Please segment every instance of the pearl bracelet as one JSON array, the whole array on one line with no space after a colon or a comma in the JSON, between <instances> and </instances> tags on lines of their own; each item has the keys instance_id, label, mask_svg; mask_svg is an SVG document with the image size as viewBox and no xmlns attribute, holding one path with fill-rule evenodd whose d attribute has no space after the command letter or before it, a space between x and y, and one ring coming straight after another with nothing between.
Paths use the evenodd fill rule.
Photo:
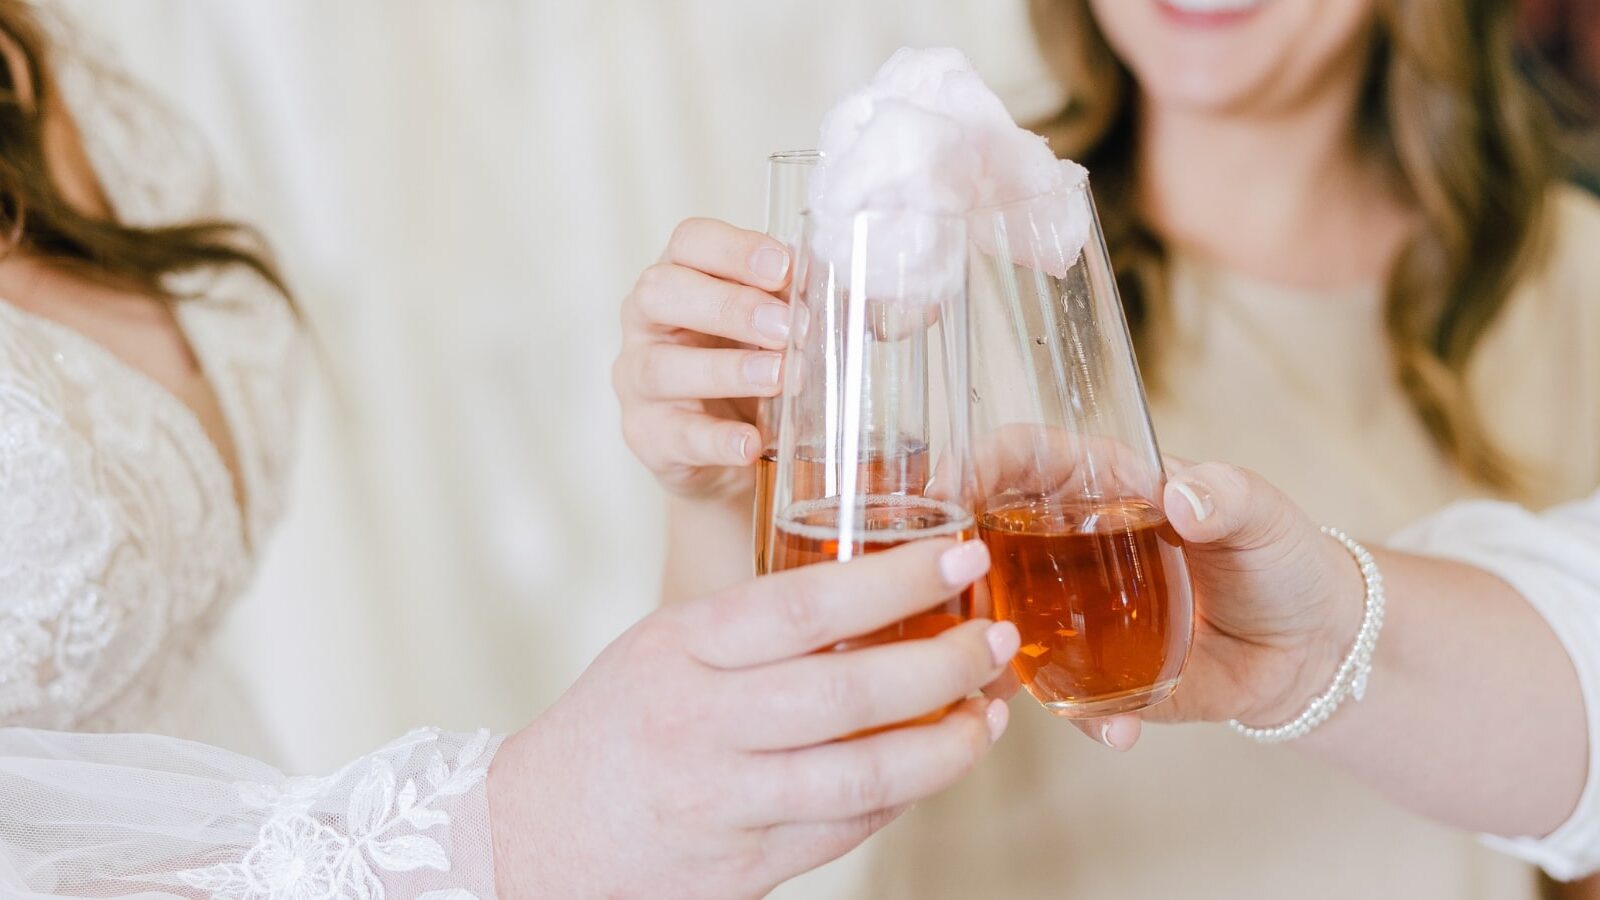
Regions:
<instances>
[{"instance_id":1,"label":"pearl bracelet","mask_svg":"<svg viewBox=\"0 0 1600 900\"><path fill-rule=\"evenodd\" d=\"M1365 585L1365 611L1354 644L1339 666L1330 685L1295 718L1287 723L1272 728L1253 728L1233 719L1226 723L1234 732L1262 743L1282 743L1302 737L1329 719L1346 698L1353 696L1357 702L1363 698L1372 664L1371 660L1382 624L1386 597L1381 574L1372 555L1366 548L1339 529L1324 526L1321 531L1338 541L1358 563Z\"/></svg>"}]
</instances>

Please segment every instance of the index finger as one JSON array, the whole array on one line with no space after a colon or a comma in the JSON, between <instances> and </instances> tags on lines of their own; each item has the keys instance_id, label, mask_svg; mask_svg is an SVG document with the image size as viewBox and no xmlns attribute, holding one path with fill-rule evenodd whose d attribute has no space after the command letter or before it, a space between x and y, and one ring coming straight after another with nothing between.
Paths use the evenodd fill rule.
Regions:
<instances>
[{"instance_id":1,"label":"index finger","mask_svg":"<svg viewBox=\"0 0 1600 900\"><path fill-rule=\"evenodd\" d=\"M989 569L989 553L980 541L957 542L933 538L843 563L819 563L744 583L680 608L689 621L688 651L703 663L722 669L742 668L800 656L848 638L866 634L923 611L964 590Z\"/></svg>"},{"instance_id":2,"label":"index finger","mask_svg":"<svg viewBox=\"0 0 1600 900\"><path fill-rule=\"evenodd\" d=\"M731 280L769 292L779 291L788 284L791 266L789 252L783 244L764 234L739 228L728 223L708 218L692 218L679 223L671 237L662 261L696 270L715 277Z\"/></svg>"}]
</instances>

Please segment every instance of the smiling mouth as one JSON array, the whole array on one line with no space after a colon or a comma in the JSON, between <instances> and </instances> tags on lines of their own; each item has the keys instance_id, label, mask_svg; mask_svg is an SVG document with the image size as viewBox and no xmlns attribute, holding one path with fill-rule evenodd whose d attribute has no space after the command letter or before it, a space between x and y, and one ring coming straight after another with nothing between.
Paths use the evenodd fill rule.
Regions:
<instances>
[{"instance_id":1,"label":"smiling mouth","mask_svg":"<svg viewBox=\"0 0 1600 900\"><path fill-rule=\"evenodd\" d=\"M1247 19L1271 2L1271 0L1155 0L1157 8L1170 19L1184 25L1210 27L1236 24Z\"/></svg>"}]
</instances>

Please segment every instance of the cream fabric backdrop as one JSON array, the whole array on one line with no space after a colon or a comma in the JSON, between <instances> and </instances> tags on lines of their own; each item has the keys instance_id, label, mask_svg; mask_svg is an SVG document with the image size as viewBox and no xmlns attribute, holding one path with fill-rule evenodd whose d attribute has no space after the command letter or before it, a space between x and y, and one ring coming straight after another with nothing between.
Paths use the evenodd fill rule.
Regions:
<instances>
[{"instance_id":1,"label":"cream fabric backdrop","mask_svg":"<svg viewBox=\"0 0 1600 900\"><path fill-rule=\"evenodd\" d=\"M323 769L418 724L512 730L550 702L610 638L653 606L662 543L660 493L620 442L609 381L620 299L680 217L699 213L759 224L766 152L810 145L825 106L901 44L961 46L1020 112L1037 111L1050 102L1017 0L815 0L809 3L738 0L484 0L468 3L373 0L75 0L75 16L116 46L123 63L198 125L212 144L238 210L263 225L280 249L328 360L307 412L293 508L256 590L232 619L226 636L295 769ZM827 874L794 892L826 895Z\"/></svg>"}]
</instances>

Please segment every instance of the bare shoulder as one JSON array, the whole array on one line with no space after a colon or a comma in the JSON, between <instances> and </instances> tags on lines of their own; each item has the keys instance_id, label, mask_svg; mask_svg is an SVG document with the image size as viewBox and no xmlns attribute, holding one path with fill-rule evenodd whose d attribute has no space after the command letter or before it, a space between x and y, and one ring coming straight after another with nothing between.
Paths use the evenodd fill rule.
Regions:
<instances>
[{"instance_id":1,"label":"bare shoulder","mask_svg":"<svg viewBox=\"0 0 1600 900\"><path fill-rule=\"evenodd\" d=\"M0 262L0 304L8 307L0 320L57 342L73 343L85 340L182 397L199 370L170 307L158 299L132 291L110 287L86 277L21 255Z\"/></svg>"}]
</instances>

